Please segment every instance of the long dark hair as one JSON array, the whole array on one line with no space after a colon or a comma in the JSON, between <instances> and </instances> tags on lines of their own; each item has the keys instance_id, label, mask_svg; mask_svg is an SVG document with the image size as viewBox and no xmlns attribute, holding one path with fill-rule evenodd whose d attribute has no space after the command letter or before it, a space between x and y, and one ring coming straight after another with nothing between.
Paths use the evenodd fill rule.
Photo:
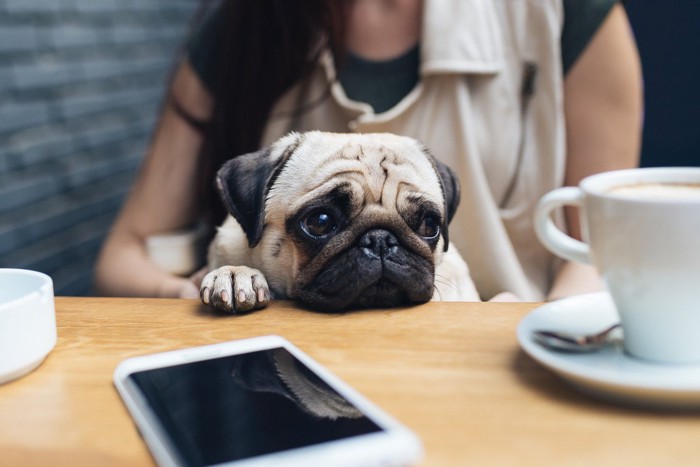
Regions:
<instances>
[{"instance_id":1,"label":"long dark hair","mask_svg":"<svg viewBox=\"0 0 700 467\"><path fill-rule=\"evenodd\" d=\"M324 46L328 46L340 58L344 52L344 14L348 0L224 0L213 6L211 14L219 15L218 21L221 25L217 32L218 55L216 59L213 85L214 106L210 121L197 122L176 103L179 112L190 122L200 129L204 137L202 152L203 179L200 183L202 202L208 214L208 221L215 224L223 220L226 213L213 187L214 176L219 167L230 158L259 149L263 132L273 106L285 91L312 71ZM200 12L197 17L202 18L208 16ZM202 8L212 8L210 4Z\"/></svg>"}]
</instances>

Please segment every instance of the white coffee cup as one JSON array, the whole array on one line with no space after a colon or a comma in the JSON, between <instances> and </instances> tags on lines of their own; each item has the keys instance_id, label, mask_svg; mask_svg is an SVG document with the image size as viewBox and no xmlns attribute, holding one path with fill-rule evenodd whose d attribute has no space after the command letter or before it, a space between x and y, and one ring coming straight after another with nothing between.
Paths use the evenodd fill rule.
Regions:
<instances>
[{"instance_id":1,"label":"white coffee cup","mask_svg":"<svg viewBox=\"0 0 700 467\"><path fill-rule=\"evenodd\" d=\"M51 278L44 273L19 269L0 269L0 384L16 379L30 372L39 366L55 345L57 340L53 286Z\"/></svg>"},{"instance_id":2,"label":"white coffee cup","mask_svg":"<svg viewBox=\"0 0 700 467\"><path fill-rule=\"evenodd\" d=\"M535 226L540 241L552 252L567 260L593 264L601 274L616 306L624 331L624 348L630 355L653 361L671 363L700 362L700 168L645 168L607 172L585 178L577 187L564 187L550 192L540 200L535 217ZM553 211L566 205L579 206L584 242L576 240L559 230L551 219Z\"/></svg>"}]
</instances>

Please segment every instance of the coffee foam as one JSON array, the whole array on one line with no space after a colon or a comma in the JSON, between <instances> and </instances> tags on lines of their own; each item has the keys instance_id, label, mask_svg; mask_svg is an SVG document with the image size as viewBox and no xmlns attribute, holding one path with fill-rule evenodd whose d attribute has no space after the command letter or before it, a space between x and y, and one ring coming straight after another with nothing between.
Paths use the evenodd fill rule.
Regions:
<instances>
[{"instance_id":1,"label":"coffee foam","mask_svg":"<svg viewBox=\"0 0 700 467\"><path fill-rule=\"evenodd\" d=\"M639 184L615 186L607 192L611 194L627 198L650 200L685 200L700 201L700 184L662 183L639 183Z\"/></svg>"}]
</instances>

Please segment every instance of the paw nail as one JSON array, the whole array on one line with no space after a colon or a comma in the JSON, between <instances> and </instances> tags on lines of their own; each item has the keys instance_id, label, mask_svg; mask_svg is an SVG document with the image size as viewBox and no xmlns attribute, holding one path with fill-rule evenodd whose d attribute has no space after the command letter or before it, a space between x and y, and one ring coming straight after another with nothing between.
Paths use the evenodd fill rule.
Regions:
<instances>
[{"instance_id":1,"label":"paw nail","mask_svg":"<svg viewBox=\"0 0 700 467\"><path fill-rule=\"evenodd\" d=\"M246 295L244 291L239 291L238 295L238 299L239 303L242 303L246 301Z\"/></svg>"},{"instance_id":2,"label":"paw nail","mask_svg":"<svg viewBox=\"0 0 700 467\"><path fill-rule=\"evenodd\" d=\"M230 301L228 295L229 294L225 291L222 291L220 295L222 302L223 302L228 304Z\"/></svg>"}]
</instances>

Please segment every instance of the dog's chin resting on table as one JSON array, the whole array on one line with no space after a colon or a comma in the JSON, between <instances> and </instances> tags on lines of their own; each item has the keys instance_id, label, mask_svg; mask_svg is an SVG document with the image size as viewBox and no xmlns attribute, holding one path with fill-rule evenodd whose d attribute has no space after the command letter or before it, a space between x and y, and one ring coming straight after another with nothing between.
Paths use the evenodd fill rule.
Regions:
<instances>
[{"instance_id":1,"label":"dog's chin resting on table","mask_svg":"<svg viewBox=\"0 0 700 467\"><path fill-rule=\"evenodd\" d=\"M217 173L217 188L230 215L219 228L209 250L208 273L202 282L200 293L203 302L224 311L243 312L265 307L271 298L295 300L310 308L321 311L337 311L356 308L404 306L434 300L479 301L466 264L454 247L448 247L448 224L459 203L459 184L453 172L433 157L416 140L391 134L345 134L309 132L289 134L264 150L232 158Z\"/></svg>"}]
</instances>

